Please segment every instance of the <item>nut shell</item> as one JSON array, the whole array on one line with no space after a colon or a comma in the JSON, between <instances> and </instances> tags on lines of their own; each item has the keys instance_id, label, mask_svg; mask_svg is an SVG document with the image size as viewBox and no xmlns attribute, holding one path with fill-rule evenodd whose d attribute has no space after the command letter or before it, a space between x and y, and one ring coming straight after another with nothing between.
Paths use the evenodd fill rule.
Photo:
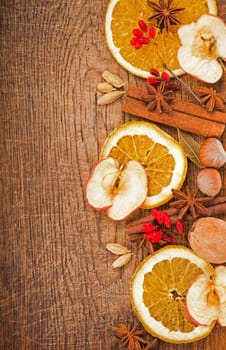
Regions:
<instances>
[{"instance_id":1,"label":"nut shell","mask_svg":"<svg viewBox=\"0 0 226 350\"><path fill-rule=\"evenodd\" d=\"M220 191L222 187L222 181L221 176L218 170L214 168L204 168L198 173L197 178L197 185L200 191L208 196L216 196Z\"/></svg>"},{"instance_id":2,"label":"nut shell","mask_svg":"<svg viewBox=\"0 0 226 350\"><path fill-rule=\"evenodd\" d=\"M226 262L226 222L220 219L212 217L208 217L202 218L196 220L192 226L188 234L188 239L192 249L199 256L205 260L211 263L217 264L221 264Z\"/></svg>"},{"instance_id":3,"label":"nut shell","mask_svg":"<svg viewBox=\"0 0 226 350\"><path fill-rule=\"evenodd\" d=\"M225 163L226 161L226 153L222 144L221 141L216 138L207 138L202 142L200 146L199 157L200 163L205 167L221 168Z\"/></svg>"}]
</instances>

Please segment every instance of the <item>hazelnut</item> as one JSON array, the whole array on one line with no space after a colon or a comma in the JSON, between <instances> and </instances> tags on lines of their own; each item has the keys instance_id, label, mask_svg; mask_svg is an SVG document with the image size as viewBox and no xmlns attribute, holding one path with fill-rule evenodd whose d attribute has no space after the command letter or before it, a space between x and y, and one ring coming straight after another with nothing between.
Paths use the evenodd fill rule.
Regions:
<instances>
[{"instance_id":1,"label":"hazelnut","mask_svg":"<svg viewBox=\"0 0 226 350\"><path fill-rule=\"evenodd\" d=\"M197 185L199 189L202 193L207 195L210 196L216 196L220 191L222 187L222 183L221 176L218 170L213 168L204 168L198 173L197 180Z\"/></svg>"},{"instance_id":2,"label":"hazelnut","mask_svg":"<svg viewBox=\"0 0 226 350\"><path fill-rule=\"evenodd\" d=\"M211 263L220 264L226 262L226 222L220 219L212 217L207 217L198 219L194 222L188 234L188 239L191 246L195 253L202 258Z\"/></svg>"},{"instance_id":3,"label":"hazelnut","mask_svg":"<svg viewBox=\"0 0 226 350\"><path fill-rule=\"evenodd\" d=\"M200 146L199 157L200 163L205 167L221 168L225 163L226 161L226 153L222 144L221 141L216 138L211 137L206 139L202 142Z\"/></svg>"}]
</instances>

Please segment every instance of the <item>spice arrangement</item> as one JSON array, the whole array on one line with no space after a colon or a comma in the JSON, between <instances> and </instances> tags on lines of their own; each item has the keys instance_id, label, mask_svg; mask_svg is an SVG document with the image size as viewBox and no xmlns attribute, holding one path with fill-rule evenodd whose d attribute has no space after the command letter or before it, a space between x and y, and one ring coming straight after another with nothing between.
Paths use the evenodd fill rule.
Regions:
<instances>
[{"instance_id":1,"label":"spice arrangement","mask_svg":"<svg viewBox=\"0 0 226 350\"><path fill-rule=\"evenodd\" d=\"M158 349L160 340L172 343L188 343L197 341L209 335L217 322L226 327L226 304L224 294L226 287L226 257L225 253L226 223L221 217L226 213L226 198L223 193L222 169L226 161L226 151L221 139L225 130L226 116L224 95L218 92L214 84L221 79L225 71L224 64L226 57L226 25L218 15L216 0L209 0L200 4L191 0L174 2L174 0L144 1L142 8L127 1L111 0L107 9L105 26L107 43L116 61L131 73L142 78L140 86L129 86L126 90L122 78L107 70L102 73L102 81L97 83L97 91L103 94L96 100L99 107L112 103L122 97L121 108L123 113L141 118L119 126L108 135L100 152L99 162L90 175L86 189L87 202L96 210L103 210L111 220L124 222L124 227L131 249L116 242L107 243L106 249L110 255L115 257L112 263L112 269L122 268L129 263L134 254L132 248L135 244L148 255L139 263L132 277L130 296L132 308L143 329L135 323L120 323L111 330L122 347L129 350ZM178 76L186 73L203 84L192 90ZM190 184L188 178L189 160L195 165L197 174L195 183ZM178 99L178 89L184 89L194 97L194 103ZM161 124L176 129L178 141L160 129ZM140 209L148 209L147 213L139 218L131 219L132 214ZM127 16L131 8L131 25L125 18L123 7L127 5ZM195 134L202 138L201 142L196 141ZM197 6L196 11L191 11L192 6ZM201 303L198 309L197 300Z\"/></svg>"}]
</instances>

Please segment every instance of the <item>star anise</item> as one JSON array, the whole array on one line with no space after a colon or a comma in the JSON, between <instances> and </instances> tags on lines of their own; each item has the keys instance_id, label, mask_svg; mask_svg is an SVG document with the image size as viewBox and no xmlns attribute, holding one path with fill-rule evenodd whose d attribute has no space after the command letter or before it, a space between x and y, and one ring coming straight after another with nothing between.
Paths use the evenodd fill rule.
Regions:
<instances>
[{"instance_id":1,"label":"star anise","mask_svg":"<svg viewBox=\"0 0 226 350\"><path fill-rule=\"evenodd\" d=\"M146 84L148 94L142 96L143 101L147 102L147 109L150 111L157 111L158 113L167 112L167 113L171 111L172 109L168 102L173 101L174 97L171 90L167 91L166 89L165 91L165 82L160 82L160 84L156 87L155 87L150 84Z\"/></svg>"},{"instance_id":2,"label":"star anise","mask_svg":"<svg viewBox=\"0 0 226 350\"><path fill-rule=\"evenodd\" d=\"M122 323L117 326L118 327L113 327L113 332L115 336L121 340L121 344L125 347L130 350L140 350L142 349L142 345L150 343L148 341L144 339L144 334L143 330L138 329L136 325L127 324L129 325Z\"/></svg>"},{"instance_id":3,"label":"star anise","mask_svg":"<svg viewBox=\"0 0 226 350\"><path fill-rule=\"evenodd\" d=\"M193 195L191 192L189 188L187 188L186 192L182 192L181 190L177 190L173 189L172 192L174 196L174 201L173 201L168 204L172 207L178 208L179 212L178 216L180 220L184 217L186 213L190 213L191 214L193 219L197 218L198 214L202 214L207 216L211 214L210 213L208 209L204 206L204 203L206 203L211 200L212 200L212 197L205 196L203 197L197 197L198 191L196 191Z\"/></svg>"},{"instance_id":4,"label":"star anise","mask_svg":"<svg viewBox=\"0 0 226 350\"><path fill-rule=\"evenodd\" d=\"M184 8L180 8L172 7L173 1L174 0L159 0L159 4L157 4L149 0L147 0L148 4L156 13L148 18L149 20L156 19L157 21L157 26L161 29L165 28L169 33L170 29L171 24L172 25L176 25L180 24L180 21L174 16L180 11L184 10Z\"/></svg>"},{"instance_id":5,"label":"star anise","mask_svg":"<svg viewBox=\"0 0 226 350\"><path fill-rule=\"evenodd\" d=\"M147 239L145 233L139 233L131 235L131 242L139 241L139 245L138 247L139 249L143 247L144 245L151 255L154 251L154 249L153 245L149 239Z\"/></svg>"},{"instance_id":6,"label":"star anise","mask_svg":"<svg viewBox=\"0 0 226 350\"><path fill-rule=\"evenodd\" d=\"M215 109L223 110L224 108L224 104L226 101L224 97L221 94L217 93L215 89L213 88L202 87L198 87L194 89L196 93L200 98L200 99L205 106L207 111L210 112L211 112Z\"/></svg>"}]
</instances>

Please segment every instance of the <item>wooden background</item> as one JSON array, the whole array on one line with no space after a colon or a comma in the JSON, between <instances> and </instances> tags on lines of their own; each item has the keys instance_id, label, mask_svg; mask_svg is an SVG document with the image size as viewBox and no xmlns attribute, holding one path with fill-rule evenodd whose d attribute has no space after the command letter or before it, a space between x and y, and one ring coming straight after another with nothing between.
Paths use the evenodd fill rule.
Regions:
<instances>
[{"instance_id":1,"label":"wooden background","mask_svg":"<svg viewBox=\"0 0 226 350\"><path fill-rule=\"evenodd\" d=\"M1 194L1 209L0 262L1 275L0 284L0 350L70 349L111 350L119 348L117 339L112 336L111 327L121 321L134 320L129 301L129 290L130 278L137 264L148 253L139 251L136 245L130 243L124 232L124 223L115 224L106 218L105 214L96 212L87 205L84 199L84 190L90 171L97 162L100 149L109 132L124 122L135 118L121 113L120 101L106 107L96 107L96 84L101 81L102 70L107 69L121 76L126 87L145 83L128 73L115 62L106 46L104 35L104 20L108 0L0 0L1 30ZM226 350L226 330L217 326L208 338L192 345L172 345L160 342L159 350ZM105 248L105 244L114 241L125 244L135 252L133 260L125 268L114 271L111 266L114 258ZM219 14L226 20L226 6L224 0L219 2ZM195 180L196 168L189 164L189 181ZM224 91L225 78L216 86ZM188 76L183 76L184 81L195 84ZM175 130L163 128L175 136ZM183 92L183 98L192 99Z\"/></svg>"}]
</instances>

